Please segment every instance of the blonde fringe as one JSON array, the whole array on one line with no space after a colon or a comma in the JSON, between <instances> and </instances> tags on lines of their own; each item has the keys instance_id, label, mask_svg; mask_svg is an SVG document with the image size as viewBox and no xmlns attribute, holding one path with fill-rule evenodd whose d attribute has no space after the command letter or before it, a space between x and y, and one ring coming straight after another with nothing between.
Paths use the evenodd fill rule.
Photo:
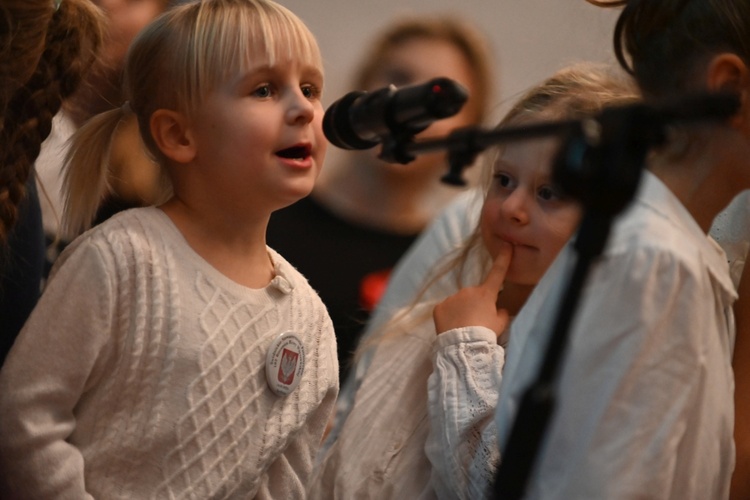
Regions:
<instances>
[{"instance_id":1,"label":"blonde fringe","mask_svg":"<svg viewBox=\"0 0 750 500\"><path fill-rule=\"evenodd\" d=\"M62 229L64 237L71 240L91 227L96 214L102 200L109 191L107 178L110 152L114 136L120 124L125 118L126 114L123 108L117 108L95 116L78 129L70 140L70 147L66 156L63 168L65 197Z\"/></svg>"}]
</instances>

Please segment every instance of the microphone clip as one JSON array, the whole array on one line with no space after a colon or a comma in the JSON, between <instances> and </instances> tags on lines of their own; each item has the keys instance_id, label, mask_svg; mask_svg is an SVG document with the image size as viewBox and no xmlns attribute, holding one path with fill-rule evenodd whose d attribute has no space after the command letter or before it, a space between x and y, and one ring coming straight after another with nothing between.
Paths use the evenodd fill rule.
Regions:
<instances>
[{"instance_id":1,"label":"microphone clip","mask_svg":"<svg viewBox=\"0 0 750 500\"><path fill-rule=\"evenodd\" d=\"M408 164L416 159L416 155L408 153L408 145L413 142L413 135L409 134L405 134L398 136L392 135L383 137L381 146L381 150L377 157L384 161L390 163Z\"/></svg>"}]
</instances>

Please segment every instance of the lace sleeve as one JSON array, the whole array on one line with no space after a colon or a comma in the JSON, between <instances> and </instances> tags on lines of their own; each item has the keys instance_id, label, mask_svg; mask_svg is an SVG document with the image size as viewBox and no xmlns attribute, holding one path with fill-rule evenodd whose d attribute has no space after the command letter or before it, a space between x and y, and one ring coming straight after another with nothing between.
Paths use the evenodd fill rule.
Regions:
<instances>
[{"instance_id":1,"label":"lace sleeve","mask_svg":"<svg viewBox=\"0 0 750 500\"><path fill-rule=\"evenodd\" d=\"M486 498L499 458L499 453L494 415L504 359L504 349L498 345L494 332L484 327L467 327L449 331L438 336L433 359L433 371L428 382L430 433L424 450L433 467L432 482L438 498L450 498L473 499Z\"/></svg>"}]
</instances>

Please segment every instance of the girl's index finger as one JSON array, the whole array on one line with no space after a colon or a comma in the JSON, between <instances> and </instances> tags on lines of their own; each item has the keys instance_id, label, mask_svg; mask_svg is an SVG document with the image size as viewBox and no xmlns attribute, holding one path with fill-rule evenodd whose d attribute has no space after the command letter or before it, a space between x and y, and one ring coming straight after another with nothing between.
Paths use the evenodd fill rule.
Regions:
<instances>
[{"instance_id":1,"label":"girl's index finger","mask_svg":"<svg viewBox=\"0 0 750 500\"><path fill-rule=\"evenodd\" d=\"M511 261L513 249L511 244L507 243L503 243L498 254L494 260L492 265L484 281L483 286L491 289L495 292L499 293L502 288L510 261Z\"/></svg>"}]
</instances>

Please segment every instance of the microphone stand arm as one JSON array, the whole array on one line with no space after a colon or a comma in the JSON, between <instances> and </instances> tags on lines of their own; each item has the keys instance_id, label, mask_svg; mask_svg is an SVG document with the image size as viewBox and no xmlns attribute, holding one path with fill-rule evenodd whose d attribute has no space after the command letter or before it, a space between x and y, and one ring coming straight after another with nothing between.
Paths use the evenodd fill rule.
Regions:
<instances>
[{"instance_id":1,"label":"microphone stand arm","mask_svg":"<svg viewBox=\"0 0 750 500\"><path fill-rule=\"evenodd\" d=\"M449 170L442 179L443 182L458 186L467 185L462 174L465 169L472 164L480 153L491 146L516 140L553 135L564 135L575 133L580 127L580 121L571 120L567 121L547 122L522 127L487 130L475 126L471 126L457 129L443 138L419 141L414 142L412 134L390 135L383 138L381 151L378 157L385 161L395 163L407 164L415 159L417 155L435 151L448 151Z\"/></svg>"}]
</instances>

